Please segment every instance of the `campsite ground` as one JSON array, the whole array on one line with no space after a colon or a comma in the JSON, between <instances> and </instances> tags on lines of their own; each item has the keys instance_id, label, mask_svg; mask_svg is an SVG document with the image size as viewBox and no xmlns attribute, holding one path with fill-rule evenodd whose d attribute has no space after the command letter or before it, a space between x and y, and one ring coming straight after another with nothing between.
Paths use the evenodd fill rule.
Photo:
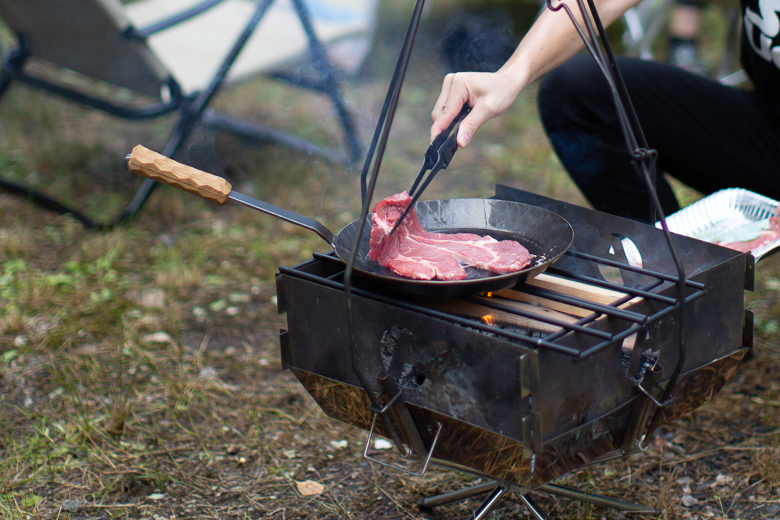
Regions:
<instances>
[{"instance_id":1,"label":"campsite ground","mask_svg":"<svg viewBox=\"0 0 780 520\"><path fill-rule=\"evenodd\" d=\"M219 207L164 186L138 218L110 232L87 231L69 217L56 216L0 192L0 516L4 518L221 518L315 519L466 518L478 503L471 500L424 514L415 509L417 499L470 484L470 477L438 469L414 478L369 463L361 456L366 433L327 418L288 371L281 371L277 334L286 319L276 311L274 277L278 265L294 265L329 247L311 233L233 204ZM756 291L745 296L756 317L755 358L740 367L733 381L709 404L665 427L645 453L567 474L560 483L661 508L660 518L780 518L780 361L778 307L780 264L772 257L758 265ZM20 87L12 87L0 107L0 170L37 183L106 215L131 192L120 161L133 145L161 146L171 121L127 124ZM229 137L199 132L187 149L187 158L201 168L226 175L239 191L315 218L338 230L359 211L357 167L344 168L272 145L250 146ZM536 118L532 86L504 118L490 122L431 187L428 197L490 197L496 182L585 205L553 155ZM392 194L406 187L417 170L428 139L429 114L443 74L436 46L455 3L437 1L422 27L383 164L377 194ZM321 140L340 138L327 105L319 99L260 79L226 92L216 101L223 109L286 125ZM345 94L355 112L364 142L370 138L411 6L386 1L374 50L361 74L349 79ZM556 518L622 518L626 515L584 504L540 496L539 501ZM502 501L489 518L530 517L517 498ZM698 195L677 186L686 204Z\"/></svg>"}]
</instances>

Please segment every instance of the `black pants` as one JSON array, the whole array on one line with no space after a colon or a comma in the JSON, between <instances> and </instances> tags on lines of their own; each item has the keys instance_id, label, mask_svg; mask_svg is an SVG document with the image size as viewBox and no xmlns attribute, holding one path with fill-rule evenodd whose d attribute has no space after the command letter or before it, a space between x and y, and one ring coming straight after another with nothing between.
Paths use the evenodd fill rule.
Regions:
<instances>
[{"instance_id":1,"label":"black pants","mask_svg":"<svg viewBox=\"0 0 780 520\"><path fill-rule=\"evenodd\" d=\"M628 58L618 58L618 64L649 147L658 151L657 169L672 176L705 195L724 188L742 187L780 201L780 102L761 99L755 92L726 86L663 64ZM560 160L582 192L596 209L638 220L650 221L650 202L645 185L630 164L630 156L618 124L617 114L606 81L589 55L580 55L547 74L538 91L539 110L544 127ZM670 187L659 172L657 190L665 214L669 215L680 208Z\"/></svg>"}]
</instances>

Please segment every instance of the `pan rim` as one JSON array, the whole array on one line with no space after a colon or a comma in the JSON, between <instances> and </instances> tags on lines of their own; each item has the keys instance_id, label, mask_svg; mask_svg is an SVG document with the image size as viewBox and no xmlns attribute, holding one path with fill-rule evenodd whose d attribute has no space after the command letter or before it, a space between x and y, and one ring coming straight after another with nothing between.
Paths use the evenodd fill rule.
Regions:
<instances>
[{"instance_id":1,"label":"pan rim","mask_svg":"<svg viewBox=\"0 0 780 520\"><path fill-rule=\"evenodd\" d=\"M487 198L454 198L452 199L436 199L417 202L416 209L425 217L432 206L446 206L454 203L460 206L493 204L529 211L555 221L557 225L565 228L566 239L552 247L547 247L548 251L554 251L553 255L542 262L511 273L504 273L461 280L420 280L401 276L371 261L375 266L386 270L389 274L373 272L359 266L354 267L355 272L384 284L400 285L403 292L433 292L440 289L455 288L456 292L468 293L479 292L484 285L484 291L510 287L542 273L570 248L574 239L574 231L570 223L560 215L547 209L519 202ZM344 261L352 246L357 219L343 227L334 241L334 249L338 257ZM480 234L489 235L493 232L510 234L520 238L511 238L527 248L527 242L521 234L516 231L497 228L493 229L470 226ZM454 228L444 226L440 228L434 227L425 227L429 231L436 232ZM338 248L345 240L349 234L348 247ZM364 237L370 233L370 221L369 226L364 231ZM528 239L528 241L541 243L537 240ZM361 246L358 255L363 251Z\"/></svg>"}]
</instances>

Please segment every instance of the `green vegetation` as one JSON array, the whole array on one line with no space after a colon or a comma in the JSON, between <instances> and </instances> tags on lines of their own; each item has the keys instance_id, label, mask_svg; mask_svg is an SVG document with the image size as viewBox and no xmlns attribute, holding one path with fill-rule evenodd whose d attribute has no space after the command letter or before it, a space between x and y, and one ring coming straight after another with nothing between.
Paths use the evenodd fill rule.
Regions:
<instances>
[{"instance_id":1,"label":"green vegetation","mask_svg":"<svg viewBox=\"0 0 780 520\"><path fill-rule=\"evenodd\" d=\"M10 519L125 518L316 519L466 518L478 502L450 505L429 516L415 508L417 498L466 486L471 478L435 468L417 479L366 462L362 456L365 433L327 418L288 372L281 372L277 335L286 320L276 312L274 274L278 265L294 265L329 247L311 233L233 204L219 208L168 187L158 190L140 217L112 232L85 231L74 219L49 214L15 197L0 192L0 517ZM714 402L667 427L643 455L566 474L560 483L666 509L658 518L759 518L780 500L780 408L778 298L780 263L771 257L759 266L756 293L748 297L756 316L756 359L744 365ZM135 143L157 149L167 134L169 121L130 125L14 85L0 104L0 168L4 173L33 182L103 215L113 214L132 192L135 181L121 172L121 160ZM336 231L355 217L359 209L357 171L271 145L255 146L203 132L196 135L186 153L203 169L226 175L238 190L318 219ZM489 123L432 186L427 197L491 196L496 182L581 204L585 204L558 164L536 119L533 86L504 118ZM435 43L454 2L438 2L420 35L383 165L377 194L391 194L406 188L418 169L428 138L429 114L441 80ZM328 106L260 79L219 96L221 108L293 127L317 139L339 138ZM357 116L365 143L370 137L408 14L389 3L372 57L360 77L350 81L345 93ZM625 518L612 511L542 496L539 501L558 518ZM504 499L492 518L527 517L517 497ZM325 486L323 494L302 496L296 484L310 479ZM685 495L695 495L699 503L685 508Z\"/></svg>"}]
</instances>

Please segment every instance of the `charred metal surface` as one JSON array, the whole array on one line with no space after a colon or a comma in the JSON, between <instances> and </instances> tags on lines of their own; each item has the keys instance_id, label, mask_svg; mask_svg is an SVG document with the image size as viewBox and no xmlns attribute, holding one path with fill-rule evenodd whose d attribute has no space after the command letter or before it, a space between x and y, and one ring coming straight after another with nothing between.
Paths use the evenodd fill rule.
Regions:
<instances>
[{"instance_id":1,"label":"charred metal surface","mask_svg":"<svg viewBox=\"0 0 780 520\"><path fill-rule=\"evenodd\" d=\"M679 295L674 264L664 247L660 229L515 190L499 187L496 195L557 211L574 225L575 239L571 249L547 270L559 280L546 288L517 285L511 295L440 297L397 294L367 278L356 277L352 297L358 356L356 364L373 393L387 403L392 392L402 396L404 410L394 410L395 420L420 437L408 441L417 453L430 450L440 423L443 427L432 457L525 486L536 486L616 450L633 451L635 438L643 434L658 397L678 359L679 300L685 298L685 364L669 405L663 408L663 421L671 420L708 402L731 375L752 342L752 314L744 309L744 288L752 286L753 269L744 254L676 235L673 239L686 267L685 294ZM293 268L281 268L277 278L280 311L287 313L287 330L281 337L283 363L294 373L328 415L368 430L373 417L368 398L352 368L342 278L344 264L331 255L317 255L311 260ZM540 299L578 310L562 321L560 312L524 303ZM587 296L610 294L607 303L577 296L564 289L568 285L588 288ZM637 387L651 368L660 380L646 386L647 398ZM377 421L378 434L388 434L382 421Z\"/></svg>"},{"instance_id":2,"label":"charred metal surface","mask_svg":"<svg viewBox=\"0 0 780 520\"><path fill-rule=\"evenodd\" d=\"M597 419L547 441L538 451L526 449L522 441L515 440L455 419L445 414L410 405L424 443L429 450L438 425L442 423L442 430L433 454L433 458L451 462L524 487L537 487L603 456L619 448L633 408L634 400L629 400L624 405ZM335 419L368 430L372 419L367 395L359 387L293 368L292 372L326 414ZM733 374L747 349L743 349L682 376L672 407L666 410L665 421L672 420L701 406L712 398ZM377 421L377 432L381 435L388 434Z\"/></svg>"},{"instance_id":3,"label":"charred metal surface","mask_svg":"<svg viewBox=\"0 0 780 520\"><path fill-rule=\"evenodd\" d=\"M387 372L404 390L404 398L407 403L437 410L468 423L519 439L521 432L521 420L530 412L528 401L520 398L522 385L519 358L526 353L537 355L529 348L401 308L390 306L362 297L355 297L353 305L364 317L356 321L358 343L361 347L358 362L367 379L373 380ZM359 382L352 370L344 312L343 293L305 281L286 277L288 299L296 305L288 304L288 323L291 366L357 386ZM376 384L372 390L380 395L382 389Z\"/></svg>"},{"instance_id":4,"label":"charred metal surface","mask_svg":"<svg viewBox=\"0 0 780 520\"><path fill-rule=\"evenodd\" d=\"M749 350L747 347L739 350L728 356L718 359L681 379L680 383L671 405L663 410L664 421L667 422L690 412L709 402L714 396L733 375L737 367Z\"/></svg>"},{"instance_id":5,"label":"charred metal surface","mask_svg":"<svg viewBox=\"0 0 780 520\"><path fill-rule=\"evenodd\" d=\"M289 335L286 330L281 330L279 335L280 343L280 351L281 365L283 370L290 368L290 350Z\"/></svg>"},{"instance_id":6,"label":"charred metal surface","mask_svg":"<svg viewBox=\"0 0 780 520\"><path fill-rule=\"evenodd\" d=\"M541 418L540 414L536 412L532 412L522 419L522 443L524 447L524 457L530 460L536 454L541 454L543 449Z\"/></svg>"},{"instance_id":7,"label":"charred metal surface","mask_svg":"<svg viewBox=\"0 0 780 520\"><path fill-rule=\"evenodd\" d=\"M575 238L571 250L584 252L607 259L615 256L609 252L611 247L616 248L617 236L630 238L634 242L642 257L643 266L648 269L675 276L675 268L667 248L658 244L666 244L662 230L644 224L502 185L496 185L496 199L509 200L538 206L559 214L570 223L574 229ZM746 265L746 259L749 255L694 239L674 234L674 242L685 265L688 277L706 271L714 266L735 259L739 264L741 288L753 286L753 269ZM588 270L582 274L589 274L600 277L595 266L579 265L570 258L562 258L555 264L558 267L576 272L578 268ZM635 287L644 282L641 278L633 283Z\"/></svg>"},{"instance_id":8,"label":"charred metal surface","mask_svg":"<svg viewBox=\"0 0 780 520\"><path fill-rule=\"evenodd\" d=\"M531 351L521 355L519 358L520 368L520 376L521 398L525 398L530 397L533 393L538 392L539 382L539 373L538 358L535 352Z\"/></svg>"},{"instance_id":9,"label":"charred metal surface","mask_svg":"<svg viewBox=\"0 0 780 520\"><path fill-rule=\"evenodd\" d=\"M743 345L747 347L752 348L754 343L754 315L752 311L748 309L745 309L744 314L743 337Z\"/></svg>"}]
</instances>

